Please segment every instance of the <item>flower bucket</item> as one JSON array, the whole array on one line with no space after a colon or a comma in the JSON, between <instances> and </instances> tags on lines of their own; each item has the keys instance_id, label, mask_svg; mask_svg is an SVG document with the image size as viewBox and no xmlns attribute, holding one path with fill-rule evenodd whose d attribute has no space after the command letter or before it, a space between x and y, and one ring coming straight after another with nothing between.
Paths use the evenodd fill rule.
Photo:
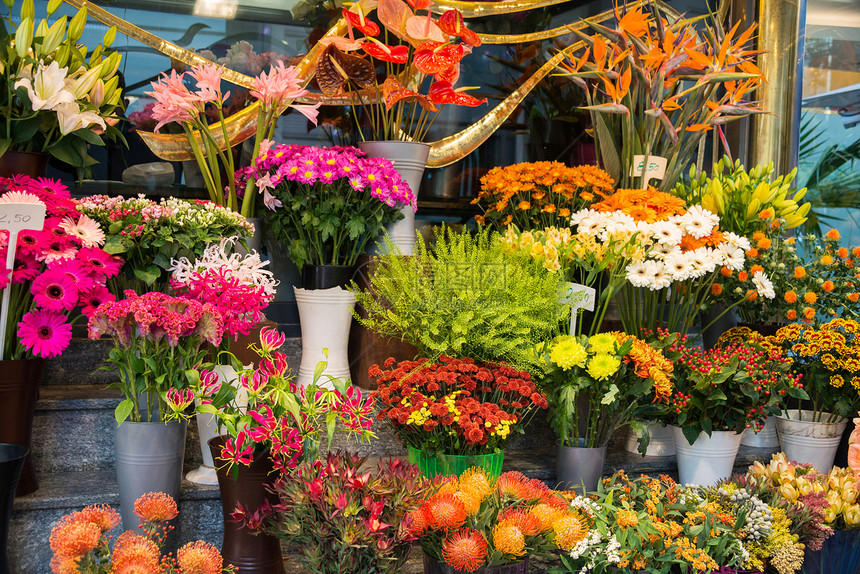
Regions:
<instances>
[{"instance_id":1,"label":"flower bucket","mask_svg":"<svg viewBox=\"0 0 860 574\"><path fill-rule=\"evenodd\" d=\"M528 574L529 557L528 556L523 560L513 564L488 567L482 566L470 574ZM425 553L423 556L424 574L466 574L465 571L455 569L446 563L435 559Z\"/></svg>"},{"instance_id":2,"label":"flower bucket","mask_svg":"<svg viewBox=\"0 0 860 574\"><path fill-rule=\"evenodd\" d=\"M812 464L819 472L827 473L832 467L839 444L848 421L840 416L833 423L813 421L813 411L792 409L786 412L788 416L779 415L776 419L777 428L781 450L786 454L789 461ZM821 417L822 421L827 421L831 416L825 412Z\"/></svg>"},{"instance_id":3,"label":"flower bucket","mask_svg":"<svg viewBox=\"0 0 860 574\"><path fill-rule=\"evenodd\" d=\"M647 425L650 433L650 441L645 456L657 456L662 457L675 455L674 441L670 427L656 423L652 423ZM635 454L640 454L638 449L639 443L639 435L630 428L625 446L625 451Z\"/></svg>"},{"instance_id":4,"label":"flower bucket","mask_svg":"<svg viewBox=\"0 0 860 574\"><path fill-rule=\"evenodd\" d=\"M425 452L410 446L409 451L409 462L416 465L424 476L431 479L437 476L460 476L463 472L472 467L477 467L487 472L491 478L498 478L502 471L504 452L475 455L440 455L436 453Z\"/></svg>"},{"instance_id":5,"label":"flower bucket","mask_svg":"<svg viewBox=\"0 0 860 574\"><path fill-rule=\"evenodd\" d=\"M731 476L735 460L740 444L741 435L732 431L713 431L710 437L703 431L691 446L680 427L672 427L673 436L675 445L680 484L696 484L704 486L713 486L718 482Z\"/></svg>"},{"instance_id":6,"label":"flower bucket","mask_svg":"<svg viewBox=\"0 0 860 574\"><path fill-rule=\"evenodd\" d=\"M581 494L596 491L598 484L603 473L607 447L606 446L591 448L587 448L583 446L573 447L560 444L557 457L557 480L559 484L557 488L565 490L575 490ZM578 439L580 444L585 445L585 439Z\"/></svg>"},{"instance_id":7,"label":"flower bucket","mask_svg":"<svg viewBox=\"0 0 860 574\"><path fill-rule=\"evenodd\" d=\"M368 157L380 157L390 160L395 168L413 192L417 196L431 146L425 143L398 141L368 141L358 143L357 147L366 153ZM416 238L415 233L415 213L409 205L400 209L404 217L386 228L386 232L403 255L413 255Z\"/></svg>"},{"instance_id":8,"label":"flower bucket","mask_svg":"<svg viewBox=\"0 0 860 574\"><path fill-rule=\"evenodd\" d=\"M0 443L16 444L30 449L36 404L45 368L46 360L41 358L6 360L0 361ZM26 456L15 496L22 496L34 492L39 488L31 455L28 451Z\"/></svg>"},{"instance_id":9,"label":"flower bucket","mask_svg":"<svg viewBox=\"0 0 860 574\"><path fill-rule=\"evenodd\" d=\"M860 530L836 530L833 535L825 540L821 549L817 551L806 550L801 574L856 574L860 568Z\"/></svg>"},{"instance_id":10,"label":"flower bucket","mask_svg":"<svg viewBox=\"0 0 860 574\"><path fill-rule=\"evenodd\" d=\"M294 287L295 294L300 316L302 339L302 353L297 382L301 386L312 385L314 372L318 362L325 360L329 363L324 374L347 380L350 376L348 356L348 340L355 298L352 293L340 287L307 290ZM328 357L322 352L328 348ZM324 383L328 380L323 378L319 383Z\"/></svg>"},{"instance_id":11,"label":"flower bucket","mask_svg":"<svg viewBox=\"0 0 860 574\"><path fill-rule=\"evenodd\" d=\"M741 445L756 448L767 448L771 449L779 447L779 439L776 426L776 419L770 416L765 422L764 426L757 434L751 429L746 429L741 436Z\"/></svg>"},{"instance_id":12,"label":"flower bucket","mask_svg":"<svg viewBox=\"0 0 860 574\"><path fill-rule=\"evenodd\" d=\"M10 524L16 489L28 450L23 446L14 444L0 443L0 574L10 574L7 553L7 544Z\"/></svg>"}]
</instances>

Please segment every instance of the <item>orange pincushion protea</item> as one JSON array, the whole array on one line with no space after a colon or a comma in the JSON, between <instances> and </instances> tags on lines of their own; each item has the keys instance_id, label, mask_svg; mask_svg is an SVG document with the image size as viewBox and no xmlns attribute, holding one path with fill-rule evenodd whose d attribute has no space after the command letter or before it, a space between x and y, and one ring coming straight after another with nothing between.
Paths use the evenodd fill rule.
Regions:
<instances>
[{"instance_id":1,"label":"orange pincushion protea","mask_svg":"<svg viewBox=\"0 0 860 574\"><path fill-rule=\"evenodd\" d=\"M541 503L529 510L529 514L537 519L540 524L541 531L545 532L553 528L553 524L559 519L565 515L565 511L561 508L545 503Z\"/></svg>"},{"instance_id":2,"label":"orange pincushion protea","mask_svg":"<svg viewBox=\"0 0 860 574\"><path fill-rule=\"evenodd\" d=\"M558 548L564 551L568 551L587 536L590 528L584 518L574 512L570 514L566 514L556 519L552 524L552 528L555 535L555 543Z\"/></svg>"},{"instance_id":3,"label":"orange pincushion protea","mask_svg":"<svg viewBox=\"0 0 860 574\"><path fill-rule=\"evenodd\" d=\"M524 500L532 500L541 498L550 492L547 486L540 481L529 479L521 473L514 471L510 471L502 474L499 478L496 485L497 490L502 497L506 497Z\"/></svg>"},{"instance_id":4,"label":"orange pincushion protea","mask_svg":"<svg viewBox=\"0 0 860 574\"><path fill-rule=\"evenodd\" d=\"M460 490L466 491L482 500L487 496L493 492L493 486L486 472L476 467L471 467L464 472L459 478L459 486Z\"/></svg>"},{"instance_id":5,"label":"orange pincushion protea","mask_svg":"<svg viewBox=\"0 0 860 574\"><path fill-rule=\"evenodd\" d=\"M178 510L177 505L173 498L166 494L158 492L150 492L145 494L135 501L134 508L134 513L146 522L163 522L174 519L178 514Z\"/></svg>"},{"instance_id":6,"label":"orange pincushion protea","mask_svg":"<svg viewBox=\"0 0 860 574\"><path fill-rule=\"evenodd\" d=\"M461 527L464 524L467 517L467 509L463 502L454 494L443 493L434 495L427 503L429 521L433 528L448 530L454 530Z\"/></svg>"},{"instance_id":7,"label":"orange pincushion protea","mask_svg":"<svg viewBox=\"0 0 860 574\"><path fill-rule=\"evenodd\" d=\"M118 526L121 520L120 515L111 507L107 505L93 505L84 508L80 513L80 520L95 524L101 529L102 533L108 532Z\"/></svg>"},{"instance_id":8,"label":"orange pincushion protea","mask_svg":"<svg viewBox=\"0 0 860 574\"><path fill-rule=\"evenodd\" d=\"M505 554L511 554L515 556L521 556L525 555L525 537L523 533L515 524L505 521L501 521L493 528L492 535L493 544L496 550Z\"/></svg>"},{"instance_id":9,"label":"orange pincushion protea","mask_svg":"<svg viewBox=\"0 0 860 574\"><path fill-rule=\"evenodd\" d=\"M196 541L185 545L177 551L177 562L183 574L221 574L223 567L223 558L216 547L203 541Z\"/></svg>"},{"instance_id":10,"label":"orange pincushion protea","mask_svg":"<svg viewBox=\"0 0 860 574\"><path fill-rule=\"evenodd\" d=\"M469 572L474 572L485 563L487 555L487 542L480 532L464 528L448 536L442 543L442 554L446 563L458 570Z\"/></svg>"},{"instance_id":11,"label":"orange pincushion protea","mask_svg":"<svg viewBox=\"0 0 860 574\"><path fill-rule=\"evenodd\" d=\"M64 517L53 529L50 536L50 546L52 551L59 556L75 558L83 556L94 549L97 545L101 536L102 532L98 525L93 523L82 521L77 513Z\"/></svg>"},{"instance_id":12,"label":"orange pincushion protea","mask_svg":"<svg viewBox=\"0 0 860 574\"><path fill-rule=\"evenodd\" d=\"M539 519L525 510L520 508L507 508L500 513L499 517L499 521L509 523L516 525L523 534L527 536L533 536L541 533L543 529Z\"/></svg>"},{"instance_id":13,"label":"orange pincushion protea","mask_svg":"<svg viewBox=\"0 0 860 574\"><path fill-rule=\"evenodd\" d=\"M160 574L160 552L156 543L151 540L132 531L126 531L117 538L114 549L112 574Z\"/></svg>"}]
</instances>

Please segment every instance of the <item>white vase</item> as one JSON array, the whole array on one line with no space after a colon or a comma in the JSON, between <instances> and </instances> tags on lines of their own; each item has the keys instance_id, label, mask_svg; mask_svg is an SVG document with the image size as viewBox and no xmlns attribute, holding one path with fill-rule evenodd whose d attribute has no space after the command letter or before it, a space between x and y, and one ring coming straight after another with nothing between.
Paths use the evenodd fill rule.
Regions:
<instances>
[{"instance_id":1,"label":"white vase","mask_svg":"<svg viewBox=\"0 0 860 574\"><path fill-rule=\"evenodd\" d=\"M739 447L741 435L732 431L713 431L710 437L702 431L691 446L681 428L672 426L672 430L675 446L680 484L696 484L706 486L711 486L731 476Z\"/></svg>"},{"instance_id":2,"label":"white vase","mask_svg":"<svg viewBox=\"0 0 860 574\"><path fill-rule=\"evenodd\" d=\"M650 434L650 441L645 456L655 456L662 457L675 455L674 441L671 428L657 423L646 423ZM625 446L625 450L631 453L640 454L638 449L639 443L639 434L630 428Z\"/></svg>"},{"instance_id":3,"label":"white vase","mask_svg":"<svg viewBox=\"0 0 860 574\"><path fill-rule=\"evenodd\" d=\"M745 429L741 436L741 445L757 448L775 448L779 447L779 441L776 426L776 420L773 416L765 420L764 426L757 434L751 429Z\"/></svg>"},{"instance_id":4,"label":"white vase","mask_svg":"<svg viewBox=\"0 0 860 574\"><path fill-rule=\"evenodd\" d=\"M348 351L349 333L355 301L354 294L340 287L325 289L305 289L294 287L296 301L298 306L302 337L302 353L297 382L301 386L312 384L314 371L318 362L325 360L329 363L324 374L343 379L350 378ZM328 358L324 355L323 349L328 349ZM319 383L326 383L325 377Z\"/></svg>"},{"instance_id":5,"label":"white vase","mask_svg":"<svg viewBox=\"0 0 860 574\"><path fill-rule=\"evenodd\" d=\"M202 464L196 469L189 471L186 475L186 479L191 482L204 485L217 485L218 481L216 471L209 446L208 441L218 435L217 418L214 414L197 412L196 416L202 457ZM235 369L229 365L216 365L212 370L217 374L221 384L229 384L238 387L238 377ZM247 405L247 395L243 400L240 394L239 401ZM244 393L244 388L236 392Z\"/></svg>"},{"instance_id":6,"label":"white vase","mask_svg":"<svg viewBox=\"0 0 860 574\"><path fill-rule=\"evenodd\" d=\"M786 412L787 416L780 415L776 418L777 430L781 449L790 461L812 464L818 472L827 473L832 467L839 444L848 421L842 417L836 417L834 422L813 422L814 415L813 411L792 409ZM828 421L830 414L825 413L820 417L820 421Z\"/></svg>"},{"instance_id":7,"label":"white vase","mask_svg":"<svg viewBox=\"0 0 860 574\"><path fill-rule=\"evenodd\" d=\"M412 192L417 196L425 168L430 149L429 145L416 142L394 141L371 141L358 143L357 147L370 157L380 157L390 160ZM386 227L386 232L402 255L413 255L416 237L415 232L415 213L410 206L404 206L400 211L405 217ZM379 252L384 253L382 248Z\"/></svg>"}]
</instances>

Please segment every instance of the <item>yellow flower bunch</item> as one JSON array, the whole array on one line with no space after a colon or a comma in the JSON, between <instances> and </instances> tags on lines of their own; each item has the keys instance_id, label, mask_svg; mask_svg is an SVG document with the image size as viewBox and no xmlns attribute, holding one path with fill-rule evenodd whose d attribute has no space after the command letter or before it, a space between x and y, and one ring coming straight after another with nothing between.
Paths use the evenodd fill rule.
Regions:
<instances>
[{"instance_id":1,"label":"yellow flower bunch","mask_svg":"<svg viewBox=\"0 0 860 574\"><path fill-rule=\"evenodd\" d=\"M586 206L595 199L598 193L605 193L613 188L614 182L607 173L595 166L590 165L570 167L558 162L526 162L503 167L495 167L481 178L481 189L472 203L480 205L484 212L484 216L476 216L477 223L504 227L512 223L521 229L544 228L550 226L566 226L572 213Z\"/></svg>"}]
</instances>

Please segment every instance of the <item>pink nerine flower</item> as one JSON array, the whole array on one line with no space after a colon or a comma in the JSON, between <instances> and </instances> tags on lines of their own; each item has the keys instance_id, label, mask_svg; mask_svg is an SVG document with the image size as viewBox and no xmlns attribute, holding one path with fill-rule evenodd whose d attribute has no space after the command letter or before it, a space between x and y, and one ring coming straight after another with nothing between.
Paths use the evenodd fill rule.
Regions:
<instances>
[{"instance_id":1,"label":"pink nerine flower","mask_svg":"<svg viewBox=\"0 0 860 574\"><path fill-rule=\"evenodd\" d=\"M264 72L254 79L250 94L259 101L264 110L270 111L274 110L277 116L283 113L295 99L308 94L307 90L302 89L297 70L292 66L286 67L283 62L278 62L271 68L269 73ZM297 110L316 125L319 105L292 104L292 108Z\"/></svg>"},{"instance_id":2,"label":"pink nerine flower","mask_svg":"<svg viewBox=\"0 0 860 574\"><path fill-rule=\"evenodd\" d=\"M199 96L189 91L183 82L183 74L177 74L175 70L171 70L171 75L164 75L155 82L151 82L154 91L145 93L151 96L157 101L152 109L152 117L159 121L153 131L158 132L163 125L172 122L192 122L201 111L201 101Z\"/></svg>"},{"instance_id":3,"label":"pink nerine flower","mask_svg":"<svg viewBox=\"0 0 860 574\"><path fill-rule=\"evenodd\" d=\"M213 102L218 108L222 107L225 100L229 99L230 95L229 91L223 94L221 91L221 84L224 67L211 63L192 67L188 74L196 80L198 90L197 97L204 102Z\"/></svg>"}]
</instances>

